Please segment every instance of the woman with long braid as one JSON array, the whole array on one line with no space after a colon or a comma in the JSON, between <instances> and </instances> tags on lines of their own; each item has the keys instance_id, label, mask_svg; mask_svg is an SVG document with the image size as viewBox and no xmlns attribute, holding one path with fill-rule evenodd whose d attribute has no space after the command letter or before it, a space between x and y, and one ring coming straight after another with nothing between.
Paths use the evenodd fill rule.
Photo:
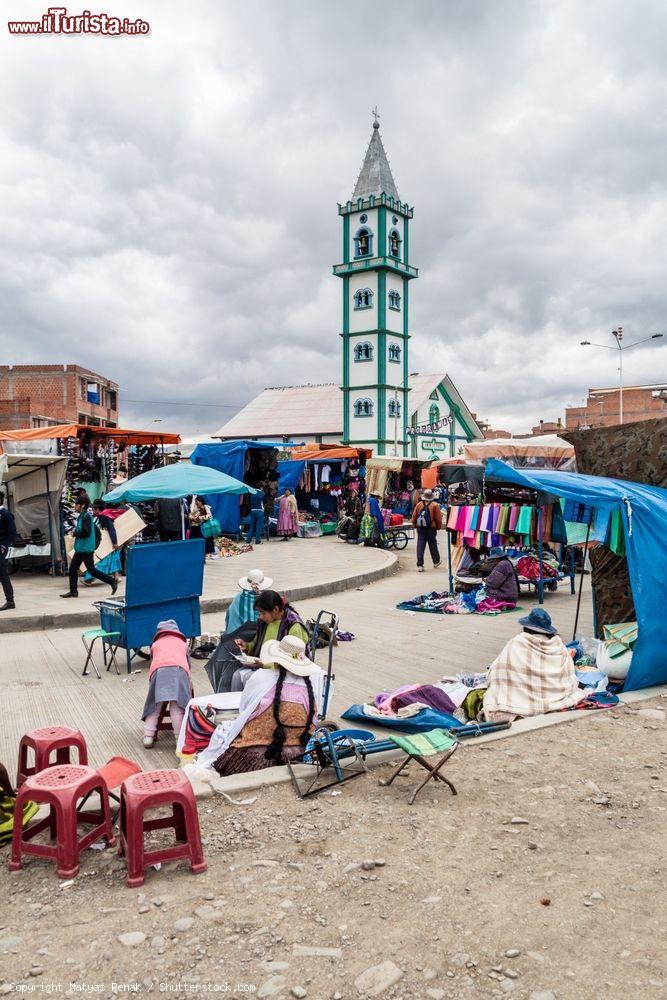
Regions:
<instances>
[{"instance_id":1,"label":"woman with long braid","mask_svg":"<svg viewBox=\"0 0 667 1000\"><path fill-rule=\"evenodd\" d=\"M259 660L263 646L271 640L281 640L287 635L295 636L307 644L309 637L303 621L296 610L278 592L271 590L266 590L258 594L255 603L255 609L258 614L258 632L254 642L248 643L241 639L234 640L241 652L257 659L253 667L241 667L234 673L231 683L231 691L241 691L250 678L252 670L262 665ZM273 666L269 663L264 665Z\"/></svg>"},{"instance_id":2,"label":"woman with long braid","mask_svg":"<svg viewBox=\"0 0 667 1000\"><path fill-rule=\"evenodd\" d=\"M305 641L288 633L281 639L268 640L262 647L259 659L265 668L254 671L243 691L238 720L225 729L218 727L207 750L198 756L197 764L212 765L219 774L225 775L261 769L282 764L302 753L314 728L314 723L322 702L323 672L306 654Z\"/></svg>"}]
</instances>

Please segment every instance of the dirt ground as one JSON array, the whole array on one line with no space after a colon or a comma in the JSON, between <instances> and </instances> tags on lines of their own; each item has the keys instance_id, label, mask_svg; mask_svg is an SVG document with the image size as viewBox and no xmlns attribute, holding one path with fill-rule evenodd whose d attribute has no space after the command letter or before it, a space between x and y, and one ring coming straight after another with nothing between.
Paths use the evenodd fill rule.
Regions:
<instances>
[{"instance_id":1,"label":"dirt ground","mask_svg":"<svg viewBox=\"0 0 667 1000\"><path fill-rule=\"evenodd\" d=\"M406 798L417 777L416 766L386 789L377 780L391 773L389 764L311 800L299 801L288 784L234 796L246 804L231 804L217 794L199 801L208 872L193 877L181 863L150 872L143 889L128 890L115 851L88 851L79 878L61 887L50 863L30 858L20 873L0 873L0 992L148 992L181 995L244 993L265 997L351 998L366 995L415 1000L513 995L517 1000L665 997L666 987L664 848L667 841L667 798L665 722L639 714L647 708L667 709L667 697L484 746L464 745L446 767L460 794L429 784L411 808ZM138 931L137 944L120 943L119 934ZM383 963L386 978L365 971Z\"/></svg>"}]
</instances>

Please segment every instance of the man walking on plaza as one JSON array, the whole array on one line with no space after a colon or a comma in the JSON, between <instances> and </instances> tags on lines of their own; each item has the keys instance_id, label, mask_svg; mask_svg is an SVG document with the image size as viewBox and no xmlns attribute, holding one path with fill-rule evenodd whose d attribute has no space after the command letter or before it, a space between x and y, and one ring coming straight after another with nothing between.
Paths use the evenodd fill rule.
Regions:
<instances>
[{"instance_id":1,"label":"man walking on plaza","mask_svg":"<svg viewBox=\"0 0 667 1000\"><path fill-rule=\"evenodd\" d=\"M75 510L78 516L76 527L73 534L75 539L74 552L69 567L69 592L60 596L64 598L78 597L78 575L79 569L83 564L90 575L112 587L112 596L116 591L118 585L115 577L100 572L96 567L94 561L94 554L96 547L96 532L94 520L89 508L89 500L80 498L75 504Z\"/></svg>"},{"instance_id":2,"label":"man walking on plaza","mask_svg":"<svg viewBox=\"0 0 667 1000\"><path fill-rule=\"evenodd\" d=\"M5 495L0 491L0 582L4 591L5 603L0 610L10 610L15 608L13 589L9 573L9 568L6 556L9 549L17 534L13 515L4 505Z\"/></svg>"},{"instance_id":3,"label":"man walking on plaza","mask_svg":"<svg viewBox=\"0 0 667 1000\"><path fill-rule=\"evenodd\" d=\"M416 505L412 514L412 522L417 532L417 566L419 572L424 572L424 557L426 546L428 545L434 568L438 568L441 562L437 541L437 531L442 529L442 514L440 506L435 499L435 495L432 490L423 490L421 499Z\"/></svg>"}]
</instances>

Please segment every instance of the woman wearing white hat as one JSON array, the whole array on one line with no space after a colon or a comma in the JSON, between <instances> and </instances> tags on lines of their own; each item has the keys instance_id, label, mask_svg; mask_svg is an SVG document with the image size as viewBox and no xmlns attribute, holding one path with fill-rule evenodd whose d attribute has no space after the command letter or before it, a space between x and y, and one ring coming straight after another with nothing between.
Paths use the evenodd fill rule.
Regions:
<instances>
[{"instance_id":1,"label":"woman wearing white hat","mask_svg":"<svg viewBox=\"0 0 667 1000\"><path fill-rule=\"evenodd\" d=\"M271 588L273 583L272 578L266 577L260 569L253 569L245 577L241 577L238 581L240 591L234 598L228 609L226 619L226 633L236 632L246 622L258 620L258 612L255 608L255 602L258 595L262 592Z\"/></svg>"},{"instance_id":2,"label":"woman wearing white hat","mask_svg":"<svg viewBox=\"0 0 667 1000\"><path fill-rule=\"evenodd\" d=\"M208 749L198 756L197 763L211 765L223 776L280 765L302 754L312 733L315 719L322 706L323 672L307 655L305 642L297 636L288 634L279 640L269 640L263 644L259 658L264 666L278 668L254 670L242 694L239 718L215 731Z\"/></svg>"}]
</instances>

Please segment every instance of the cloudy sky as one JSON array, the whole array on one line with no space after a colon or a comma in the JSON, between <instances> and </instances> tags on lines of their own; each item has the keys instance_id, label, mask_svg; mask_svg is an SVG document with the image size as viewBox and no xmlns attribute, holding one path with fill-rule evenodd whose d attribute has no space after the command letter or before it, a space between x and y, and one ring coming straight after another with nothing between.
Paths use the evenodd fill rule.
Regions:
<instances>
[{"instance_id":1,"label":"cloudy sky","mask_svg":"<svg viewBox=\"0 0 667 1000\"><path fill-rule=\"evenodd\" d=\"M350 197L371 131L371 107L380 107L383 139L401 197L416 207L410 249L422 276L411 288L411 371L448 371L471 408L497 426L519 431L562 414L566 403L580 403L588 386L616 383L615 355L578 346L582 339L606 341L615 325L624 325L627 341L667 330L667 69L664 58L667 7L662 0L446 0L240 0L108 0L102 10L151 22L150 35L124 38L64 37L18 38L0 30L0 355L5 363L78 362L120 382L123 424L141 427L160 417L164 428L191 434L211 432L264 386L340 379L340 282L330 274L342 245L336 203ZM626 382L667 380L667 338L627 354ZM4 0L5 18L39 18L48 5L32 0Z\"/></svg>"}]
</instances>

